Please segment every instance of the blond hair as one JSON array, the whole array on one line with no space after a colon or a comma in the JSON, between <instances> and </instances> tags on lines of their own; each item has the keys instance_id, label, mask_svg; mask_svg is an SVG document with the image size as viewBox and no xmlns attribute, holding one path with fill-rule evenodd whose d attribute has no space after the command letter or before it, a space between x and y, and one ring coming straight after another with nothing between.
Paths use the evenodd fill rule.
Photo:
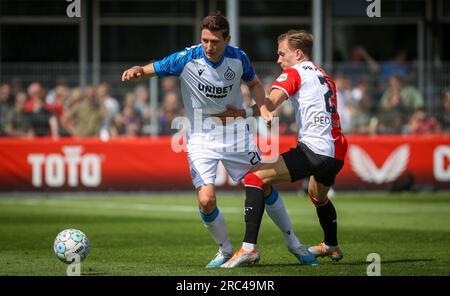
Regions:
<instances>
[{"instance_id":1,"label":"blond hair","mask_svg":"<svg viewBox=\"0 0 450 296\"><path fill-rule=\"evenodd\" d=\"M297 49L301 49L304 54L308 57L312 56L311 55L312 50L313 46L313 40L314 38L312 34L304 30L289 30L288 32L281 34L278 38L278 43L282 42L283 40L287 39L289 47L294 50Z\"/></svg>"}]
</instances>

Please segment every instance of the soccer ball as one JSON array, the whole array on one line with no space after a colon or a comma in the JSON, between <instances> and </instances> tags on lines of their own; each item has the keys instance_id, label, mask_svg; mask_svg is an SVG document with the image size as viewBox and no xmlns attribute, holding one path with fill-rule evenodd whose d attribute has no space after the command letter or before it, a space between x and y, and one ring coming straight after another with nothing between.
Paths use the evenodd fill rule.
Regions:
<instances>
[{"instance_id":1,"label":"soccer ball","mask_svg":"<svg viewBox=\"0 0 450 296\"><path fill-rule=\"evenodd\" d=\"M67 229L60 232L57 236L54 241L54 250L55 254L61 261L65 263L80 262L86 258L89 252L89 245L90 245L88 237L81 231L76 229Z\"/></svg>"}]
</instances>

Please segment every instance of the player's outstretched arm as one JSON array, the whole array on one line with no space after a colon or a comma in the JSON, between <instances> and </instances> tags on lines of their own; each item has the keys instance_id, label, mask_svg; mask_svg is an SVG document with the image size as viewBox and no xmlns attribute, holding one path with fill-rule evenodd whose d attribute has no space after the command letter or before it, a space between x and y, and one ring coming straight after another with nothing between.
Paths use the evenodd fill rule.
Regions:
<instances>
[{"instance_id":1,"label":"player's outstretched arm","mask_svg":"<svg viewBox=\"0 0 450 296\"><path fill-rule=\"evenodd\" d=\"M131 81L140 80L145 78L149 78L155 76L156 74L153 64L154 63L150 63L150 64L143 66L135 66L124 71L122 75L122 81Z\"/></svg>"}]
</instances>

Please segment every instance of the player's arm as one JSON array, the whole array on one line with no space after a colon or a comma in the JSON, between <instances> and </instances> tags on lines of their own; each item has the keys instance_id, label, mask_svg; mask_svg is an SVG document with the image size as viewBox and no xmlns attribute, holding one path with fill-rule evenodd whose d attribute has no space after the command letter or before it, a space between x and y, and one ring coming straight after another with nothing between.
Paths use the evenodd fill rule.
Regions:
<instances>
[{"instance_id":1,"label":"player's arm","mask_svg":"<svg viewBox=\"0 0 450 296\"><path fill-rule=\"evenodd\" d=\"M261 116L266 122L271 122L272 118L273 117L271 113L268 109L265 103L265 99L266 97L264 87L259 79L255 74L255 78L247 83L248 86L252 94L257 106L253 106L251 107L253 112L252 113L254 114L249 114L247 110L246 111L246 115L257 115Z\"/></svg>"},{"instance_id":2,"label":"player's arm","mask_svg":"<svg viewBox=\"0 0 450 296\"><path fill-rule=\"evenodd\" d=\"M214 115L224 120L226 117L230 117L234 118L239 117L248 117L250 112L254 116L261 116L260 108L258 102L251 106L252 111L245 109L239 109L236 107L231 105L227 105L227 109L225 112ZM275 110L288 98L285 92L277 88L273 88L269 96L267 97L263 96L263 102L262 106L269 112L273 112ZM258 93L258 87L255 83L256 91ZM257 100L255 97L255 102Z\"/></svg>"},{"instance_id":3,"label":"player's arm","mask_svg":"<svg viewBox=\"0 0 450 296\"><path fill-rule=\"evenodd\" d=\"M50 132L53 139L57 139L59 138L58 127L58 122L57 118L53 115L49 118L49 122Z\"/></svg>"},{"instance_id":4,"label":"player's arm","mask_svg":"<svg viewBox=\"0 0 450 296\"><path fill-rule=\"evenodd\" d=\"M187 49L174 53L162 59L149 64L144 66L135 66L125 71L122 75L122 81L129 80L138 80L155 76L161 77L170 76L179 76L183 70L185 65L189 60L191 56L189 51L190 50Z\"/></svg>"},{"instance_id":5,"label":"player's arm","mask_svg":"<svg viewBox=\"0 0 450 296\"><path fill-rule=\"evenodd\" d=\"M278 108L288 97L285 92L279 89L275 88L274 87L271 91L270 95L265 100L265 105L270 112L272 112Z\"/></svg>"},{"instance_id":6,"label":"player's arm","mask_svg":"<svg viewBox=\"0 0 450 296\"><path fill-rule=\"evenodd\" d=\"M226 120L226 118L232 118L243 117L243 118L251 116L260 116L261 112L260 108L267 109L264 107L265 97L265 92L264 87L259 78L255 75L253 80L247 82L247 86L248 86L253 97L256 103L250 107L245 109L241 109L235 106L231 105L227 105L227 110L221 113L213 115L220 118L224 123Z\"/></svg>"},{"instance_id":7,"label":"player's arm","mask_svg":"<svg viewBox=\"0 0 450 296\"><path fill-rule=\"evenodd\" d=\"M152 62L149 64L144 66L135 66L123 72L122 77L122 81L127 81L140 80L144 78L149 78L157 75Z\"/></svg>"}]
</instances>

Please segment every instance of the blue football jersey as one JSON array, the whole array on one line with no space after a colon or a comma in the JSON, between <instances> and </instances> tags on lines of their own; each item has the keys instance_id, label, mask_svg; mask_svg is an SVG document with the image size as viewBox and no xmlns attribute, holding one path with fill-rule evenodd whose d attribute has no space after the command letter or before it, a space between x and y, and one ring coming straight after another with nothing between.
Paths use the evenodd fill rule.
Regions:
<instances>
[{"instance_id":1,"label":"blue football jersey","mask_svg":"<svg viewBox=\"0 0 450 296\"><path fill-rule=\"evenodd\" d=\"M239 48L227 45L220 61L216 65L205 57L203 47L199 44L172 54L154 63L154 68L158 77L171 76L178 76L181 81L181 93L187 116L191 124L191 132L193 131L194 119L194 113L201 111L203 118L225 111L228 104L233 105L239 108L242 106L242 93L240 87L241 80L248 82L254 79L255 73L246 54Z\"/></svg>"}]
</instances>

